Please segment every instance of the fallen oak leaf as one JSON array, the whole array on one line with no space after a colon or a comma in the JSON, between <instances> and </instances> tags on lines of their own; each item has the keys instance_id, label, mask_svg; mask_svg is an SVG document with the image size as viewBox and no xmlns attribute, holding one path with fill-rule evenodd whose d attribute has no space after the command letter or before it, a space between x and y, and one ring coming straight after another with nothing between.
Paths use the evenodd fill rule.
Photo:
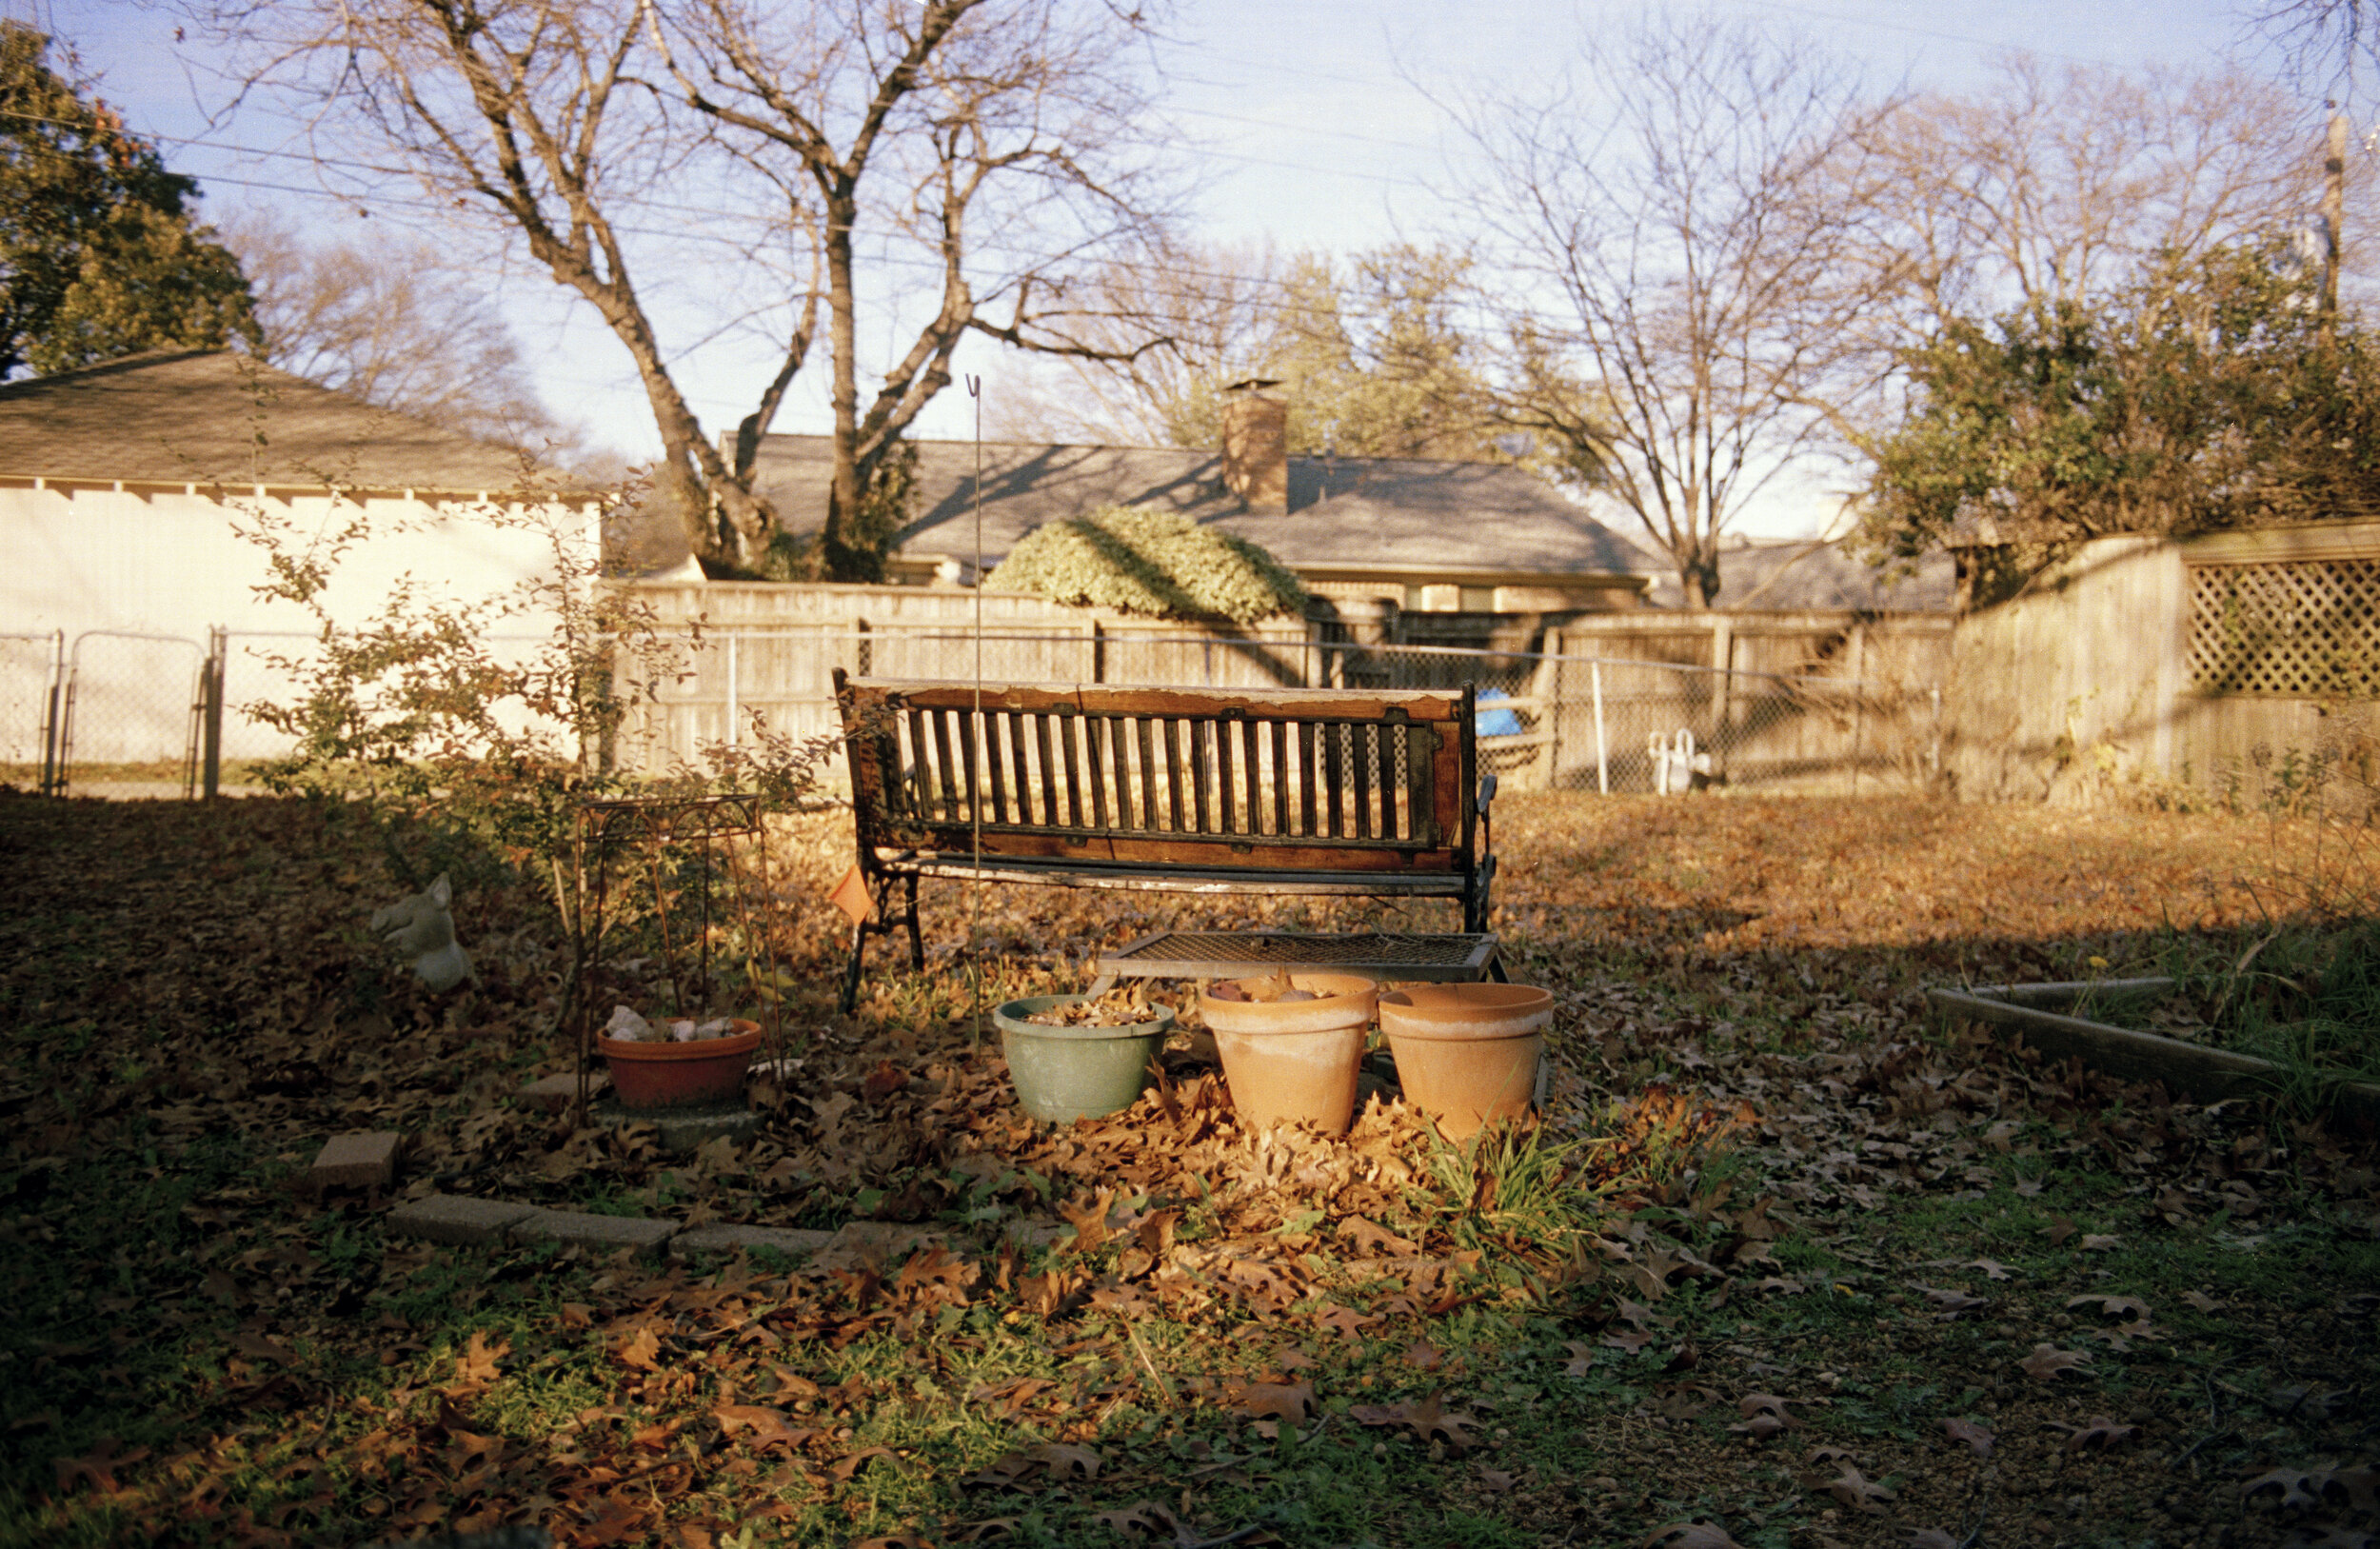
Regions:
<instances>
[{"instance_id":1,"label":"fallen oak leaf","mask_svg":"<svg viewBox=\"0 0 2380 1549\"><path fill-rule=\"evenodd\" d=\"M2061 1351L2047 1343L2036 1344L2032 1354L2017 1363L2034 1381L2051 1382L2063 1371L2087 1371L2092 1365L2090 1356L2081 1352Z\"/></svg>"},{"instance_id":2,"label":"fallen oak leaf","mask_svg":"<svg viewBox=\"0 0 2380 1549\"><path fill-rule=\"evenodd\" d=\"M1867 1479L1856 1467L1847 1464L1839 1476L1828 1481L1825 1487L1830 1495L1841 1504L1863 1512L1881 1513L1885 1503L1895 1498L1895 1492L1882 1485Z\"/></svg>"},{"instance_id":3,"label":"fallen oak leaf","mask_svg":"<svg viewBox=\"0 0 2380 1549\"><path fill-rule=\"evenodd\" d=\"M2146 1302L2137 1298L2126 1296L2109 1296L2094 1294L2082 1294L2070 1297L2064 1305L2070 1310L2086 1305L2096 1304L2101 1308L2102 1316L2116 1318L2135 1318L2144 1321L2150 1317L2150 1308Z\"/></svg>"},{"instance_id":4,"label":"fallen oak leaf","mask_svg":"<svg viewBox=\"0 0 2380 1549\"><path fill-rule=\"evenodd\" d=\"M1438 1370L1444 1362L1443 1353L1425 1340L1416 1340L1403 1353L1402 1359L1406 1364L1424 1372Z\"/></svg>"},{"instance_id":5,"label":"fallen oak leaf","mask_svg":"<svg viewBox=\"0 0 2380 1549\"><path fill-rule=\"evenodd\" d=\"M1589 1375L1595 1360L1595 1347L1583 1341L1573 1340L1565 1342L1564 1348L1570 1358L1563 1369L1563 1376L1583 1377Z\"/></svg>"},{"instance_id":6,"label":"fallen oak leaf","mask_svg":"<svg viewBox=\"0 0 2380 1549\"><path fill-rule=\"evenodd\" d=\"M1053 1476L1073 1479L1089 1480L1097 1478L1103 1466L1103 1459L1098 1451L1086 1446L1064 1443L1046 1443L1033 1449L1025 1456L1048 1467Z\"/></svg>"},{"instance_id":7,"label":"fallen oak leaf","mask_svg":"<svg viewBox=\"0 0 2380 1549\"><path fill-rule=\"evenodd\" d=\"M1179 1536L1180 1523L1173 1513L1160 1502L1151 1499L1140 1499L1118 1508L1095 1514L1095 1520L1121 1533L1143 1532Z\"/></svg>"},{"instance_id":8,"label":"fallen oak leaf","mask_svg":"<svg viewBox=\"0 0 2380 1549\"><path fill-rule=\"evenodd\" d=\"M1358 1339L1362 1329L1382 1320L1377 1316L1361 1314L1351 1308L1332 1306L1316 1317L1315 1321L1319 1327L1335 1331L1351 1340Z\"/></svg>"},{"instance_id":9,"label":"fallen oak leaf","mask_svg":"<svg viewBox=\"0 0 2380 1549\"><path fill-rule=\"evenodd\" d=\"M301 1358L294 1351L261 1335L247 1331L239 1331L230 1335L228 1343L243 1355L287 1366L300 1365Z\"/></svg>"},{"instance_id":10,"label":"fallen oak leaf","mask_svg":"<svg viewBox=\"0 0 2380 1549\"><path fill-rule=\"evenodd\" d=\"M485 1330L475 1330L470 1336L465 1351L457 1360L457 1377L460 1381L482 1384L493 1381L500 1375L499 1360L511 1350L509 1340L504 1340L490 1345Z\"/></svg>"},{"instance_id":11,"label":"fallen oak leaf","mask_svg":"<svg viewBox=\"0 0 2380 1549\"><path fill-rule=\"evenodd\" d=\"M1978 1423L1962 1418L1954 1418L1942 1420L1942 1429L1949 1440L1963 1443L1978 1458L1989 1456L1995 1441L1995 1434Z\"/></svg>"},{"instance_id":12,"label":"fallen oak leaf","mask_svg":"<svg viewBox=\"0 0 2380 1549\"><path fill-rule=\"evenodd\" d=\"M1979 1269L1991 1280L1996 1281L2009 1281L2016 1271L2006 1265L1988 1258L1969 1261L1959 1267Z\"/></svg>"},{"instance_id":13,"label":"fallen oak leaf","mask_svg":"<svg viewBox=\"0 0 2380 1549\"><path fill-rule=\"evenodd\" d=\"M1959 1549L1959 1541L1949 1534L1937 1529L1924 1528L1909 1530L1910 1549Z\"/></svg>"},{"instance_id":14,"label":"fallen oak leaf","mask_svg":"<svg viewBox=\"0 0 2380 1549\"><path fill-rule=\"evenodd\" d=\"M1739 1413L1747 1420L1765 1415L1771 1416L1790 1429L1800 1423L1788 1411L1789 1401L1772 1394L1756 1392L1741 1396L1737 1401Z\"/></svg>"},{"instance_id":15,"label":"fallen oak leaf","mask_svg":"<svg viewBox=\"0 0 2380 1549\"><path fill-rule=\"evenodd\" d=\"M100 1437L93 1444L91 1451L84 1457L54 1459L53 1465L59 1490L63 1495L77 1479L87 1480L97 1493L112 1496L122 1488L114 1477L114 1470L144 1460L150 1455L150 1448L140 1446L119 1453L113 1437Z\"/></svg>"},{"instance_id":16,"label":"fallen oak leaf","mask_svg":"<svg viewBox=\"0 0 2380 1549\"><path fill-rule=\"evenodd\" d=\"M880 1457L897 1460L897 1456L890 1447L876 1446L856 1451L835 1460L827 1469L828 1475L839 1482L847 1482L867 1460Z\"/></svg>"},{"instance_id":17,"label":"fallen oak leaf","mask_svg":"<svg viewBox=\"0 0 2380 1549\"><path fill-rule=\"evenodd\" d=\"M1362 1216L1352 1216L1340 1221L1338 1228L1339 1235L1349 1240L1359 1248L1379 1250L1387 1256L1410 1258L1419 1255L1420 1244L1405 1239Z\"/></svg>"},{"instance_id":18,"label":"fallen oak leaf","mask_svg":"<svg viewBox=\"0 0 2380 1549\"><path fill-rule=\"evenodd\" d=\"M810 1428L797 1430L791 1427L783 1412L764 1406L740 1404L720 1404L712 1410L713 1415L721 1423L723 1435L731 1437L740 1429L752 1432L751 1444L762 1449L781 1445L789 1447L820 1432Z\"/></svg>"},{"instance_id":19,"label":"fallen oak leaf","mask_svg":"<svg viewBox=\"0 0 2380 1549\"><path fill-rule=\"evenodd\" d=\"M2138 1426L2118 1423L2108 1416L2093 1416L2082 1426L2064 1425L2054 1421L2049 1422L2071 1433L2066 1443L2067 1450L2079 1451L2091 1446L2096 1446L2105 1451L2137 1439L2141 1433Z\"/></svg>"},{"instance_id":20,"label":"fallen oak leaf","mask_svg":"<svg viewBox=\"0 0 2380 1549\"><path fill-rule=\"evenodd\" d=\"M1951 1317L1989 1305L1988 1299L1976 1297L1960 1289L1920 1286L1915 1287L1925 1296L1926 1300Z\"/></svg>"},{"instance_id":21,"label":"fallen oak leaf","mask_svg":"<svg viewBox=\"0 0 2380 1549\"><path fill-rule=\"evenodd\" d=\"M2120 1245L2120 1237L2113 1234L2086 1234L2080 1239L2078 1246L2081 1251L2111 1251Z\"/></svg>"},{"instance_id":22,"label":"fallen oak leaf","mask_svg":"<svg viewBox=\"0 0 2380 1549\"><path fill-rule=\"evenodd\" d=\"M659 1368L660 1343L649 1325L637 1328L614 1349L615 1358L623 1364L641 1371L651 1372Z\"/></svg>"},{"instance_id":23,"label":"fallen oak leaf","mask_svg":"<svg viewBox=\"0 0 2380 1549\"><path fill-rule=\"evenodd\" d=\"M1777 1415L1765 1413L1753 1416L1743 1422L1726 1427L1730 1433L1746 1435L1755 1441L1767 1440L1789 1430L1789 1423Z\"/></svg>"},{"instance_id":24,"label":"fallen oak leaf","mask_svg":"<svg viewBox=\"0 0 2380 1549\"><path fill-rule=\"evenodd\" d=\"M2055 1219L2043 1230L2053 1245L2061 1245L2080 1229L2071 1219L2062 1216Z\"/></svg>"},{"instance_id":25,"label":"fallen oak leaf","mask_svg":"<svg viewBox=\"0 0 2380 1549\"><path fill-rule=\"evenodd\" d=\"M1284 1420L1299 1424L1310 1418L1317 1408L1316 1395L1311 1383L1285 1384L1258 1382L1250 1384L1241 1391L1232 1412L1244 1418Z\"/></svg>"}]
</instances>

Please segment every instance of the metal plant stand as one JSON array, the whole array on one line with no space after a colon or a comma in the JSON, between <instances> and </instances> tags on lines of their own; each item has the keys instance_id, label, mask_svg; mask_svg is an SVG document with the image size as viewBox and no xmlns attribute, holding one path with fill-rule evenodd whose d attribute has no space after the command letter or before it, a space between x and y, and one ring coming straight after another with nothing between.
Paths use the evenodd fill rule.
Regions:
<instances>
[{"instance_id":1,"label":"metal plant stand","mask_svg":"<svg viewBox=\"0 0 2380 1549\"><path fill-rule=\"evenodd\" d=\"M1165 931L1146 936L1098 958L1092 994L1104 993L1121 978L1213 979L1254 977L1283 971L1350 972L1386 982L1466 982L1503 976L1497 956L1498 938L1495 933L1313 933L1272 931Z\"/></svg>"},{"instance_id":2,"label":"metal plant stand","mask_svg":"<svg viewBox=\"0 0 2380 1549\"><path fill-rule=\"evenodd\" d=\"M611 999L605 964L607 949L621 943L661 968L668 987L670 1016L717 1016L724 989L717 956L740 956L744 993L764 1028L764 1052L772 1061L784 1057L783 995L786 986L767 925L768 870L762 798L752 792L693 797L645 797L581 802L575 813L573 950L577 1090L574 1122L587 1122L598 1009Z\"/></svg>"}]
</instances>

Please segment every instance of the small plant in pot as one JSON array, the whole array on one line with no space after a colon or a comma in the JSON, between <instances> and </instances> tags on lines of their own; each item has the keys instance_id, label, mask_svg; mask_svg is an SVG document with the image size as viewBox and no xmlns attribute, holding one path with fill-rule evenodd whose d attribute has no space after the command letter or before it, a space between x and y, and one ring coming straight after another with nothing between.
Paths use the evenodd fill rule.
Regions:
<instances>
[{"instance_id":1,"label":"small plant in pot","mask_svg":"<svg viewBox=\"0 0 2380 1549\"><path fill-rule=\"evenodd\" d=\"M762 1038L762 1027L752 1020L721 1017L699 1022L682 1018L655 1026L626 1005L619 1005L597 1038L597 1048L606 1061L620 1103L631 1109L662 1109L708 1106L734 1101Z\"/></svg>"},{"instance_id":2,"label":"small plant in pot","mask_svg":"<svg viewBox=\"0 0 2380 1549\"><path fill-rule=\"evenodd\" d=\"M1199 1009L1214 1036L1235 1108L1248 1126L1259 1129L1280 1122L1304 1122L1326 1134L1345 1134L1351 1123L1365 1037L1375 1014L1378 987L1371 980L1354 975L1284 972L1263 978L1220 982L1202 992Z\"/></svg>"},{"instance_id":3,"label":"small plant in pot","mask_svg":"<svg viewBox=\"0 0 2380 1549\"><path fill-rule=\"evenodd\" d=\"M1101 996L1054 995L1024 998L1001 1004L993 1011L1020 1104L1032 1118L1052 1124L1118 1113L1137 1102L1176 1020L1172 1008L1149 1003L1122 991Z\"/></svg>"}]
</instances>

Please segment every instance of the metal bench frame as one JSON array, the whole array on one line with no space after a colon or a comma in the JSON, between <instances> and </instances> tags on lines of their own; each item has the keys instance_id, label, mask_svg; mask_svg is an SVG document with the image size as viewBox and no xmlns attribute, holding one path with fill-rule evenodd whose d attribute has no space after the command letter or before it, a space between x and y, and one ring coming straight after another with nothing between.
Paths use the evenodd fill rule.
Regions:
<instances>
[{"instance_id":1,"label":"metal bench frame","mask_svg":"<svg viewBox=\"0 0 2380 1549\"><path fill-rule=\"evenodd\" d=\"M868 936L905 926L913 968L924 966L917 887L922 878L1220 894L1450 899L1460 903L1464 932L1485 932L1495 868L1490 812L1496 779L1478 777L1474 690L1250 690L1138 685L1006 685L856 679L835 672L851 777L859 865L875 907L853 930L841 1004L854 1004Z\"/></svg>"}]
</instances>

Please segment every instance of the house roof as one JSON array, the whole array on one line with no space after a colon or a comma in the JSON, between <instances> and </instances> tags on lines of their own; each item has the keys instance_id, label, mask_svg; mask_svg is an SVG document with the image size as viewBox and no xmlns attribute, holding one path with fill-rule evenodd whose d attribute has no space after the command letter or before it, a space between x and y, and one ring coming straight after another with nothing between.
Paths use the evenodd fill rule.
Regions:
<instances>
[{"instance_id":1,"label":"house roof","mask_svg":"<svg viewBox=\"0 0 2380 1549\"><path fill-rule=\"evenodd\" d=\"M0 476L155 483L236 484L463 492L514 489L525 477L520 454L333 390L228 350L147 354L0 386Z\"/></svg>"},{"instance_id":2,"label":"house roof","mask_svg":"<svg viewBox=\"0 0 2380 1549\"><path fill-rule=\"evenodd\" d=\"M1759 610L1838 610L1948 612L1954 606L1954 566L1948 553L1937 550L1916 561L1914 571L1897 566L1879 571L1846 551L1843 541L1726 539L1719 551L1720 586L1716 606ZM1650 600L1656 606L1680 606L1681 589L1674 567L1663 558L1647 554L1637 566L1656 578Z\"/></svg>"},{"instance_id":3,"label":"house roof","mask_svg":"<svg viewBox=\"0 0 2380 1549\"><path fill-rule=\"evenodd\" d=\"M1028 530L1110 503L1173 510L1256 542L1289 566L1364 565L1384 571L1462 570L1572 575L1627 573L1647 567L1642 554L1543 482L1517 468L1498 465L1409 459L1290 457L1287 515L1246 514L1224 487L1220 456L1201 450L990 443L982 446L982 553L987 566L998 562ZM976 446L970 442L921 440L910 523L895 537L899 551L969 559L976 553L974 512ZM831 469L831 442L823 436L764 436L755 463L755 484L795 533L814 531L823 519Z\"/></svg>"}]
</instances>

